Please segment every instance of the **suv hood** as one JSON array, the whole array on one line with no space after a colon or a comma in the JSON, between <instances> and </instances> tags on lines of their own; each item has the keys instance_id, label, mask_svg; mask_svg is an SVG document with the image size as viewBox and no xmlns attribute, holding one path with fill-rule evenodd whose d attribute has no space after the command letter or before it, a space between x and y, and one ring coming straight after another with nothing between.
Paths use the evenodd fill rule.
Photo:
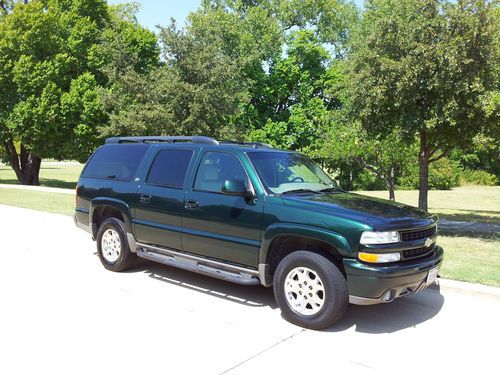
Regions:
<instances>
[{"instance_id":1,"label":"suv hood","mask_svg":"<svg viewBox=\"0 0 500 375\"><path fill-rule=\"evenodd\" d=\"M437 216L426 212L414 207L403 204L382 199L365 196L353 193L343 193L330 193L309 195L304 194L291 196L282 196L284 204L314 210L321 210L336 216L343 217L370 225L376 230L408 229L418 227L427 226L437 222Z\"/></svg>"}]
</instances>

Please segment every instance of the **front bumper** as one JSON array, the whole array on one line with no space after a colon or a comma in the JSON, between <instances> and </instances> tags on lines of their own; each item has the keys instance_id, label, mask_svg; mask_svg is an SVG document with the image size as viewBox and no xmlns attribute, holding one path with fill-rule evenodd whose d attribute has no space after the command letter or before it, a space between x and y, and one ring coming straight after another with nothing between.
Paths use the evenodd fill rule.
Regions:
<instances>
[{"instance_id":1,"label":"front bumper","mask_svg":"<svg viewBox=\"0 0 500 375\"><path fill-rule=\"evenodd\" d=\"M427 287L426 281L429 270L441 266L443 259L443 250L440 246L435 245L433 253L427 257L410 261L399 262L391 265L371 265L363 263L356 259L344 259L344 267L347 279L349 294L349 303L365 305L389 302L396 298L412 294L417 292Z\"/></svg>"}]
</instances>

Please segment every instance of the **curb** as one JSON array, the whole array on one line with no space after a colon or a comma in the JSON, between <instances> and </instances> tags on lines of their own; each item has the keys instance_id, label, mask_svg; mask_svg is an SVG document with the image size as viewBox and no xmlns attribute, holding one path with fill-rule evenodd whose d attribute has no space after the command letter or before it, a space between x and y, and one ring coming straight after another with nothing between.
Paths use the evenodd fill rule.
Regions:
<instances>
[{"instance_id":1,"label":"curb","mask_svg":"<svg viewBox=\"0 0 500 375\"><path fill-rule=\"evenodd\" d=\"M500 297L500 287L487 286L481 284L459 281L448 279L439 278L438 281L431 287L438 288L438 287L453 290L466 291L464 292L485 294L492 296Z\"/></svg>"},{"instance_id":2,"label":"curb","mask_svg":"<svg viewBox=\"0 0 500 375\"><path fill-rule=\"evenodd\" d=\"M26 185L8 184L0 184L0 188L25 190L38 191L56 193L66 194L70 194L74 195L75 194L75 190L73 189L57 188L41 186L30 186Z\"/></svg>"}]
</instances>

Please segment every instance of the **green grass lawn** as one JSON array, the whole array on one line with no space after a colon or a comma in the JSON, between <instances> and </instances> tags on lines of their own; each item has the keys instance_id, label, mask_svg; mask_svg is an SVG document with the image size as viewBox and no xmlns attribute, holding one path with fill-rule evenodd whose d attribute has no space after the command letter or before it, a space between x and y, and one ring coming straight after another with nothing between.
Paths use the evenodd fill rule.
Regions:
<instances>
[{"instance_id":1,"label":"green grass lawn","mask_svg":"<svg viewBox=\"0 0 500 375\"><path fill-rule=\"evenodd\" d=\"M68 215L73 215L75 204L75 198L73 194L65 194L30 190L20 189L0 188L0 204L9 205L54 213Z\"/></svg>"},{"instance_id":2,"label":"green grass lawn","mask_svg":"<svg viewBox=\"0 0 500 375\"><path fill-rule=\"evenodd\" d=\"M442 277L457 280L471 282L500 287L500 241L477 238L465 237L460 237L440 236L437 243L445 249L445 261L440 273Z\"/></svg>"},{"instance_id":3,"label":"green grass lawn","mask_svg":"<svg viewBox=\"0 0 500 375\"><path fill-rule=\"evenodd\" d=\"M437 214L441 218L458 221L476 221L496 224L500 224L500 186L463 186L451 190L429 191L429 211ZM414 206L418 206L418 191L414 190L406 191L395 191L396 201ZM358 191L356 193L387 199L389 194L385 191Z\"/></svg>"},{"instance_id":4,"label":"green grass lawn","mask_svg":"<svg viewBox=\"0 0 500 375\"><path fill-rule=\"evenodd\" d=\"M40 172L40 186L63 188L74 189L83 166L83 164L73 162L69 163L48 162L42 161ZM18 182L15 174L11 167L0 163L0 184L18 184Z\"/></svg>"}]
</instances>

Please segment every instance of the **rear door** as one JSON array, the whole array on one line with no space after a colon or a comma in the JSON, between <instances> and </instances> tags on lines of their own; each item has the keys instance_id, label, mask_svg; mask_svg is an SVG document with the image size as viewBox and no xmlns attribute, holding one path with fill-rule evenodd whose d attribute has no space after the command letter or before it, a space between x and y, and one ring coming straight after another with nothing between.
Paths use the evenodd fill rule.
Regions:
<instances>
[{"instance_id":1,"label":"rear door","mask_svg":"<svg viewBox=\"0 0 500 375\"><path fill-rule=\"evenodd\" d=\"M139 187L134 220L134 228L137 241L142 243L158 245L178 250L182 249L181 239L182 217L184 210L185 180L195 152L192 148L177 146L169 148L159 148L153 158L152 162L143 182Z\"/></svg>"},{"instance_id":2,"label":"rear door","mask_svg":"<svg viewBox=\"0 0 500 375\"><path fill-rule=\"evenodd\" d=\"M207 151L202 156L193 185L186 193L183 223L184 231L182 237L183 249L189 252L234 263L250 266L257 267L260 244L260 232L264 200L262 196L257 196L250 200L240 196L232 196L226 195L221 192L224 181L230 179L241 179L251 185L249 177L239 157L235 154L220 151Z\"/></svg>"}]
</instances>

